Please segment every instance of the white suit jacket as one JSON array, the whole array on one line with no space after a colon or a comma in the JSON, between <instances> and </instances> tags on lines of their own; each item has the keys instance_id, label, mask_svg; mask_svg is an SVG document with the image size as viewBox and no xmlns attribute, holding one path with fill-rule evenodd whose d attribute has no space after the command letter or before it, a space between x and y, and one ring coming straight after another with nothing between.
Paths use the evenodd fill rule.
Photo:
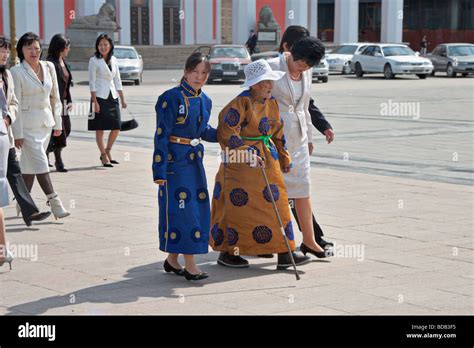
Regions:
<instances>
[{"instance_id":1,"label":"white suit jacket","mask_svg":"<svg viewBox=\"0 0 474 348\"><path fill-rule=\"evenodd\" d=\"M113 99L118 99L117 91L122 90L122 86L119 69L116 58L112 56L110 61L112 70L109 69L105 60L94 56L90 58L88 71L89 75L89 86L91 92L96 92L96 96L103 99L107 99L111 91Z\"/></svg>"},{"instance_id":2,"label":"white suit jacket","mask_svg":"<svg viewBox=\"0 0 474 348\"><path fill-rule=\"evenodd\" d=\"M4 121L0 123L0 133L4 134L8 134L10 145L10 147L14 147L14 140L12 130L12 125L15 121L18 110L18 101L15 95L14 88L14 82L11 73L7 68L6 72L7 76L7 84L8 86L6 98L7 106L8 111L6 115L1 116L9 116L11 121L11 126L7 128Z\"/></svg>"},{"instance_id":3,"label":"white suit jacket","mask_svg":"<svg viewBox=\"0 0 474 348\"><path fill-rule=\"evenodd\" d=\"M281 115L286 123L288 118L297 116L300 126L300 132L299 136L303 137L307 135L308 142L312 142L312 137L311 116L309 112L309 107L312 79L312 68L304 72L302 77L303 83L303 94L298 103L295 99L295 92L293 87L284 53L278 57L267 60L273 71L282 71L286 73L280 80L275 81L274 87L272 91L272 96L276 98L278 102Z\"/></svg>"},{"instance_id":4,"label":"white suit jacket","mask_svg":"<svg viewBox=\"0 0 474 348\"><path fill-rule=\"evenodd\" d=\"M41 68L43 69L44 83L43 85L33 70L25 59L23 62L15 66L11 70L14 82L14 91L20 105L17 114L16 121L12 124L13 135L15 139L23 139L23 129L37 129L43 127L53 127L54 130L62 130L62 119L61 121L62 107L59 92L55 68L51 62L44 61L40 61Z\"/></svg>"}]
</instances>

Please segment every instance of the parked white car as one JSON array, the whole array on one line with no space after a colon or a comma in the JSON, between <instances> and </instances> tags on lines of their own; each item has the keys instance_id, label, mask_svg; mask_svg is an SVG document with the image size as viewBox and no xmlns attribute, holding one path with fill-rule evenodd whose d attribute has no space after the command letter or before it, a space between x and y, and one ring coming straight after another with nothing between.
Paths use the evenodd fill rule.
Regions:
<instances>
[{"instance_id":1,"label":"parked white car","mask_svg":"<svg viewBox=\"0 0 474 348\"><path fill-rule=\"evenodd\" d=\"M383 73L386 79L393 79L398 74L416 74L420 79L424 79L433 71L433 65L429 59L419 56L419 53L415 53L412 49L405 45L399 44L370 44L359 54L353 56L352 65L357 77L361 77L366 73Z\"/></svg>"},{"instance_id":2,"label":"parked white car","mask_svg":"<svg viewBox=\"0 0 474 348\"><path fill-rule=\"evenodd\" d=\"M326 56L326 59L328 63L330 72L338 72L344 74L349 74L353 72L351 65L352 58L354 54L358 54L369 44L365 43L348 43L337 46L330 50Z\"/></svg>"},{"instance_id":3,"label":"parked white car","mask_svg":"<svg viewBox=\"0 0 474 348\"><path fill-rule=\"evenodd\" d=\"M143 67L143 63L142 56L138 54L135 48L131 46L114 46L114 55L118 62L120 74L122 80L133 80L136 85L140 85L142 82Z\"/></svg>"},{"instance_id":4,"label":"parked white car","mask_svg":"<svg viewBox=\"0 0 474 348\"><path fill-rule=\"evenodd\" d=\"M321 82L326 83L328 82L329 70L329 66L325 58L324 58L320 61L319 65L313 67L312 76L313 80L323 81Z\"/></svg>"}]
</instances>

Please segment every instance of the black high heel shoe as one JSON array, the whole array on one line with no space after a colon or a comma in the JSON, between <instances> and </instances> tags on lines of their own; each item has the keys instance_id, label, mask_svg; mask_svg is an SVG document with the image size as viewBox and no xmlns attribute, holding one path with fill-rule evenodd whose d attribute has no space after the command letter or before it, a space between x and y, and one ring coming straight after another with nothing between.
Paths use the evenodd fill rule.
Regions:
<instances>
[{"instance_id":1,"label":"black high heel shoe","mask_svg":"<svg viewBox=\"0 0 474 348\"><path fill-rule=\"evenodd\" d=\"M312 250L303 243L300 246L300 250L305 256L308 252L309 253L319 258L326 258L332 256L332 253L331 253L327 251L320 251L322 252Z\"/></svg>"},{"instance_id":2,"label":"black high heel shoe","mask_svg":"<svg viewBox=\"0 0 474 348\"><path fill-rule=\"evenodd\" d=\"M28 227L32 225L32 221L40 221L44 220L50 216L51 214L51 212L39 212L37 213L36 213L27 218L23 217L25 223Z\"/></svg>"},{"instance_id":3,"label":"black high heel shoe","mask_svg":"<svg viewBox=\"0 0 474 348\"><path fill-rule=\"evenodd\" d=\"M173 272L178 275L180 276L184 276L185 274L183 270L175 268L169 264L167 260L165 260L164 265L163 265L166 272L168 273Z\"/></svg>"},{"instance_id":4,"label":"black high heel shoe","mask_svg":"<svg viewBox=\"0 0 474 348\"><path fill-rule=\"evenodd\" d=\"M108 148L104 151L106 151L107 156L112 164L119 164L119 162L115 160L111 159L111 154L110 156L111 149Z\"/></svg>"},{"instance_id":5,"label":"black high heel shoe","mask_svg":"<svg viewBox=\"0 0 474 348\"><path fill-rule=\"evenodd\" d=\"M107 163L107 157L105 153L103 155L102 153L100 157L100 161L101 161L103 166L106 167L113 167L113 165L109 163Z\"/></svg>"},{"instance_id":6,"label":"black high heel shoe","mask_svg":"<svg viewBox=\"0 0 474 348\"><path fill-rule=\"evenodd\" d=\"M193 274L189 273L185 268L184 270L184 274L185 278L189 281L189 280L193 280L195 281L205 279L209 277L208 273L204 272L201 272L197 274Z\"/></svg>"}]
</instances>

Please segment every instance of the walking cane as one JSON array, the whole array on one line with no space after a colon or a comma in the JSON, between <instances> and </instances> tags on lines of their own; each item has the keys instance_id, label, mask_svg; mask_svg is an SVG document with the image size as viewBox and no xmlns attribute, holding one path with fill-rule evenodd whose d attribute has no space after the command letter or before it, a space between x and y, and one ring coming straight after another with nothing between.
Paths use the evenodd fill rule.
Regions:
<instances>
[{"instance_id":1,"label":"walking cane","mask_svg":"<svg viewBox=\"0 0 474 348\"><path fill-rule=\"evenodd\" d=\"M293 266L295 274L297 280L300 280L300 276L299 276L293 256L283 225L282 221L275 202L274 198L264 167L259 162L259 166L263 175L266 185L268 191L270 195L272 204L274 210L279 223L282 234Z\"/></svg>"}]
</instances>

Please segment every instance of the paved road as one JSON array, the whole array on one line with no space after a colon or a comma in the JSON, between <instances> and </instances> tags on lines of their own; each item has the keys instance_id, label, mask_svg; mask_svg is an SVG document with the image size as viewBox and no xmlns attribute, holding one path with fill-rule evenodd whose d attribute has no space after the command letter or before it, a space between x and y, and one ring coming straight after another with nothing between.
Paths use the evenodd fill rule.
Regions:
<instances>
[{"instance_id":1,"label":"paved road","mask_svg":"<svg viewBox=\"0 0 474 348\"><path fill-rule=\"evenodd\" d=\"M15 214L14 204L5 209L8 241L16 257L11 272L5 267L0 268L0 315L41 314L224 314L229 315L262 314L315 314L319 315L376 314L472 314L474 310L473 266L474 248L472 236L473 227L472 146L473 79L450 79L442 77L423 80L405 77L388 82L377 76L358 80L352 77L332 76L328 84L314 84L313 95L332 122L337 134L334 144L326 145L321 136L315 137L316 153L311 174L313 208L328 240L335 242L335 257L327 260L316 260L300 268L301 280L296 282L292 271L275 271L276 259L249 258L250 269L229 269L216 265L217 252L197 256L198 263L211 277L199 283L192 283L163 271L163 262L167 255L158 250L156 185L151 181L152 138L155 128L153 107L158 94L175 84L180 74L176 71L146 71L144 86L125 86L125 92L132 111L141 123L138 129L121 135L120 142L114 149L114 156L122 163L112 168L100 168L97 150L91 133L86 131L86 116L73 118L73 136L64 155L70 173L51 173L55 188L73 214L66 219L55 221L51 218L27 228ZM218 112L239 90L238 84L220 84L205 88L215 103L211 122L215 125ZM76 71L73 95L77 103L87 102L86 73ZM208 147L205 163L210 191L218 168L214 148ZM409 116L383 116L388 106L394 112L393 102L417 103ZM42 210L46 209L45 198L36 184L32 193ZM301 233L295 233L297 245L301 243Z\"/></svg>"},{"instance_id":2,"label":"paved road","mask_svg":"<svg viewBox=\"0 0 474 348\"><path fill-rule=\"evenodd\" d=\"M382 75L370 75L360 79L353 76L331 75L329 83L314 83L312 94L336 131L336 140L329 146L318 132L315 136L316 150L312 157L313 164L318 166L353 171L469 185L473 184L473 149L474 77L453 79L442 76L420 80L416 77L398 77L394 80L384 80ZM143 86L136 86L126 83L125 92L131 111L140 123L139 129L120 135L120 142L151 147L155 124L154 106L158 95L175 85L180 78L181 70L145 71ZM211 123L216 126L218 113L240 90L239 83L220 83L206 86L205 90L213 101ZM77 83L73 90L73 99L86 104L81 109L88 109L87 72L75 72L75 79ZM86 130L86 117L81 115L74 118L73 136L79 138L90 138L94 135ZM208 145L208 154L217 154L217 145Z\"/></svg>"}]
</instances>

